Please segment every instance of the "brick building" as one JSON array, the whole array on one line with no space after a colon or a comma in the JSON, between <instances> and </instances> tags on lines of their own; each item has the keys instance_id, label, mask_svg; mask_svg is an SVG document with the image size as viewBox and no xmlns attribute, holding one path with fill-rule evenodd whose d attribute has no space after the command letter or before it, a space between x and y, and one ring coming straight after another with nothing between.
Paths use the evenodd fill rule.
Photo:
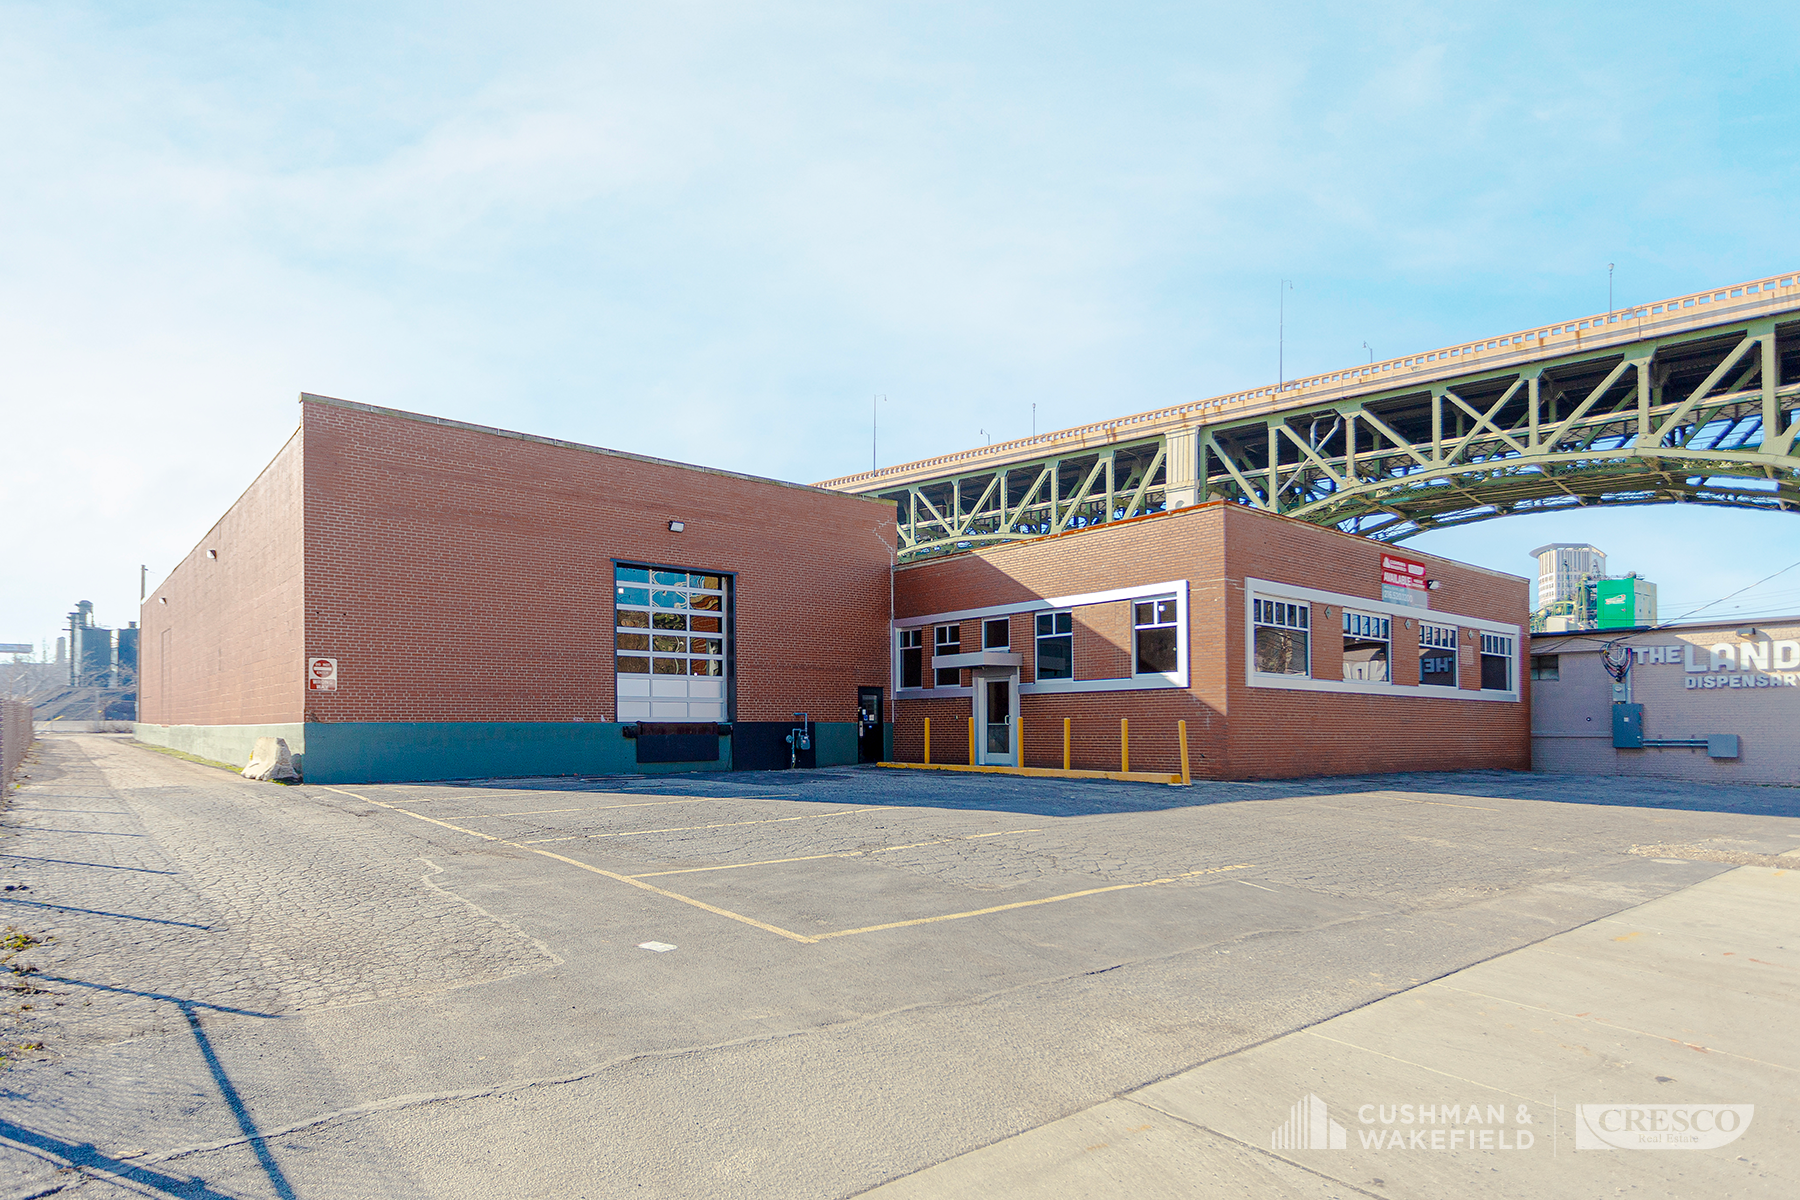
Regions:
<instances>
[{"instance_id":1,"label":"brick building","mask_svg":"<svg viewBox=\"0 0 1800 1200\"><path fill-rule=\"evenodd\" d=\"M896 572L896 757L918 762L923 754L923 718L932 717L933 762L967 762L971 716L978 763L1061 767L1064 717L1069 719L1073 768L1119 769L1121 717L1128 718L1131 768L1178 771L1177 720L1188 722L1191 767L1195 776L1247 778L1434 769L1527 767L1529 719L1522 663L1529 581L1410 551L1403 557L1375 542L1220 501L1076 532L902 567Z\"/></svg>"},{"instance_id":2,"label":"brick building","mask_svg":"<svg viewBox=\"0 0 1800 1200\"><path fill-rule=\"evenodd\" d=\"M243 496L144 603L139 737L219 760L244 763L257 736L285 737L309 779L325 782L789 765L788 734L801 712L811 745L794 755L808 766L882 757L882 722L859 721L859 687L879 695L889 670L886 636L894 524L891 506L860 497L306 395L298 430Z\"/></svg>"},{"instance_id":3,"label":"brick building","mask_svg":"<svg viewBox=\"0 0 1800 1200\"><path fill-rule=\"evenodd\" d=\"M922 757L924 717L933 718L935 762L967 761L969 719L975 718L977 763L1061 766L1063 717L1071 719L1072 766L1117 769L1120 717L1130 717L1133 769L1177 770L1176 720L1187 720L1195 775L1240 777L1528 765L1529 729L1522 661L1528 582L1219 502L894 569L894 512L889 502L306 395L299 428L262 474L144 604L139 737L215 759L243 763L257 736L285 737L309 780L332 782L824 765Z\"/></svg>"},{"instance_id":4,"label":"brick building","mask_svg":"<svg viewBox=\"0 0 1800 1200\"><path fill-rule=\"evenodd\" d=\"M1680 627L1539 634L1530 641L1530 673L1533 679L1532 754L1534 769L1561 773L1651 776L1709 782L1800 784L1800 747L1792 733L1800 724L1800 616L1684 625ZM1610 646L1613 673L1601 661Z\"/></svg>"}]
</instances>

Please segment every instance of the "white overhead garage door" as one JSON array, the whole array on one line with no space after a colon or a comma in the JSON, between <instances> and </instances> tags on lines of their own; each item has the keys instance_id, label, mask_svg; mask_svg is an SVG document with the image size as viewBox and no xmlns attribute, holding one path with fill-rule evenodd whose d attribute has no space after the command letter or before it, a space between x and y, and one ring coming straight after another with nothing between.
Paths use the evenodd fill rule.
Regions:
<instances>
[{"instance_id":1,"label":"white overhead garage door","mask_svg":"<svg viewBox=\"0 0 1800 1200\"><path fill-rule=\"evenodd\" d=\"M725 721L726 646L725 609L726 578L722 575L621 564L615 566L616 683L619 721Z\"/></svg>"}]
</instances>

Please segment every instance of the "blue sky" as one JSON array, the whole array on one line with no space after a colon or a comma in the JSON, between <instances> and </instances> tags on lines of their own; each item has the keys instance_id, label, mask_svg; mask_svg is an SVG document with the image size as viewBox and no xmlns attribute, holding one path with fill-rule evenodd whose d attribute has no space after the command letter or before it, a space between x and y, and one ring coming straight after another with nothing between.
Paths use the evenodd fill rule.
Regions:
<instances>
[{"instance_id":1,"label":"blue sky","mask_svg":"<svg viewBox=\"0 0 1800 1200\"><path fill-rule=\"evenodd\" d=\"M1740 4L1710 20L1691 5L1295 5L823 4L95 4L59 3L0 3L0 363L0 564L0 641L49 638L75 599L93 599L109 625L135 617L139 562L160 579L247 484L292 430L302 390L792 479L823 479L868 465L870 395L886 394L879 454L885 464L1021 434L1059 427L1274 381L1278 278L1290 278L1285 350L1289 376L1407 352L1603 309L1611 261L1620 305L1795 268L1800 17L1791 5ZM1589 540L1660 583L1667 616L1800 560L1800 522L1775 515L1659 509L1501 520L1408 543L1525 575L1538 543ZM1747 598L1800 611L1798 570Z\"/></svg>"}]
</instances>

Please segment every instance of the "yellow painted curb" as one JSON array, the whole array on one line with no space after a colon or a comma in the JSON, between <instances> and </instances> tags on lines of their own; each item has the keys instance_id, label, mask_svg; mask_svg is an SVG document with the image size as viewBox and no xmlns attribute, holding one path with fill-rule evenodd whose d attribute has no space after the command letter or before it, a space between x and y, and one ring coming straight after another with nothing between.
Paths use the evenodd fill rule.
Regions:
<instances>
[{"instance_id":1,"label":"yellow painted curb","mask_svg":"<svg viewBox=\"0 0 1800 1200\"><path fill-rule=\"evenodd\" d=\"M891 768L1001 774L1034 777L1074 779L1102 779L1115 781L1153 783L1182 787L1181 775L1149 772L1074 770L1043 768L949 764L931 764L896 762L880 762L878 766Z\"/></svg>"}]
</instances>

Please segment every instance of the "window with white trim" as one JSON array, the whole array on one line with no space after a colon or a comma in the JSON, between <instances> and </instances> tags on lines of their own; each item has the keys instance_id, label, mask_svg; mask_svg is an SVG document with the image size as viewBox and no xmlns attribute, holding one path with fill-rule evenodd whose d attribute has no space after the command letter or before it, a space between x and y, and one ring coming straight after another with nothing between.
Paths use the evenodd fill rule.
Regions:
<instances>
[{"instance_id":1,"label":"window with white trim","mask_svg":"<svg viewBox=\"0 0 1800 1200\"><path fill-rule=\"evenodd\" d=\"M1261 673L1310 676L1309 634L1310 605L1258 598L1253 601L1253 628L1255 670Z\"/></svg>"},{"instance_id":2,"label":"window with white trim","mask_svg":"<svg viewBox=\"0 0 1800 1200\"><path fill-rule=\"evenodd\" d=\"M1072 679L1072 611L1040 613L1036 615L1036 663L1035 676L1036 680Z\"/></svg>"},{"instance_id":3,"label":"window with white trim","mask_svg":"<svg viewBox=\"0 0 1800 1200\"><path fill-rule=\"evenodd\" d=\"M1178 651L1177 602L1172 598L1138 601L1133 605L1134 621L1135 674L1172 674L1178 670L1179 655Z\"/></svg>"},{"instance_id":4,"label":"window with white trim","mask_svg":"<svg viewBox=\"0 0 1800 1200\"><path fill-rule=\"evenodd\" d=\"M1458 628L1451 626L1443 626L1420 623L1420 685L1457 687L1457 673Z\"/></svg>"},{"instance_id":5,"label":"window with white trim","mask_svg":"<svg viewBox=\"0 0 1800 1200\"><path fill-rule=\"evenodd\" d=\"M920 627L899 630L900 673L901 677L899 686L903 688L919 688L923 686L923 631Z\"/></svg>"},{"instance_id":6,"label":"window with white trim","mask_svg":"<svg viewBox=\"0 0 1800 1200\"><path fill-rule=\"evenodd\" d=\"M1390 683L1390 618L1380 615L1347 611L1343 611L1343 677L1346 681Z\"/></svg>"},{"instance_id":7,"label":"window with white trim","mask_svg":"<svg viewBox=\"0 0 1800 1200\"><path fill-rule=\"evenodd\" d=\"M940 656L960 654L960 623L936 627L934 637L934 656ZM960 668L934 668L935 685L939 687L957 687L961 685Z\"/></svg>"},{"instance_id":8,"label":"window with white trim","mask_svg":"<svg viewBox=\"0 0 1800 1200\"><path fill-rule=\"evenodd\" d=\"M1483 633L1480 638L1480 666L1482 690L1513 691L1512 673L1513 669L1513 638L1502 635Z\"/></svg>"}]
</instances>

